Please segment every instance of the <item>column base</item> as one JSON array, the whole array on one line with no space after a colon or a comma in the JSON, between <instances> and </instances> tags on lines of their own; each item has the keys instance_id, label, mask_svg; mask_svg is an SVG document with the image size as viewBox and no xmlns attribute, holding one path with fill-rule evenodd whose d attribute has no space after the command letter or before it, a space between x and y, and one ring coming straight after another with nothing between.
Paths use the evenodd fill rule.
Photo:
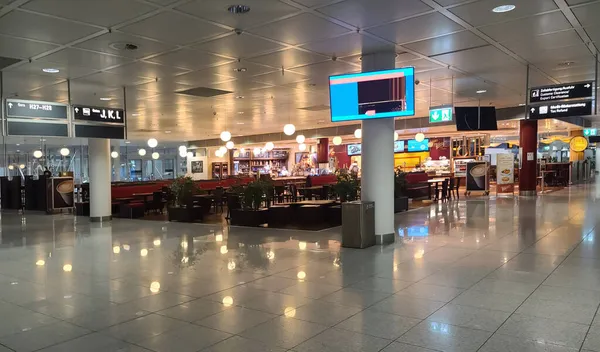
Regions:
<instances>
[{"instance_id":1,"label":"column base","mask_svg":"<svg viewBox=\"0 0 600 352\"><path fill-rule=\"evenodd\" d=\"M375 235L376 239L376 244L379 245L383 245L390 244L395 242L395 234L393 233L389 233L391 234Z\"/></svg>"},{"instance_id":2,"label":"column base","mask_svg":"<svg viewBox=\"0 0 600 352\"><path fill-rule=\"evenodd\" d=\"M102 217L90 217L90 222L107 222L112 220L112 216L106 216Z\"/></svg>"},{"instance_id":3,"label":"column base","mask_svg":"<svg viewBox=\"0 0 600 352\"><path fill-rule=\"evenodd\" d=\"M524 191L520 191L519 194L521 196L535 196L537 195L537 191L533 190L522 190Z\"/></svg>"}]
</instances>

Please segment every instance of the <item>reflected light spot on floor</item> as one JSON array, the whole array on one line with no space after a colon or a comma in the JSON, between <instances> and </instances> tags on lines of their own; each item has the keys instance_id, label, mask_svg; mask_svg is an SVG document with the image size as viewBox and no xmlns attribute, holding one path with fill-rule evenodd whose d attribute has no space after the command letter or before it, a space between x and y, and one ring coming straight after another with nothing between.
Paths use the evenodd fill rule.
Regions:
<instances>
[{"instance_id":1,"label":"reflected light spot on floor","mask_svg":"<svg viewBox=\"0 0 600 352\"><path fill-rule=\"evenodd\" d=\"M233 305L233 298L231 296L227 296L223 298L222 302L224 306L229 307Z\"/></svg>"},{"instance_id":2,"label":"reflected light spot on floor","mask_svg":"<svg viewBox=\"0 0 600 352\"><path fill-rule=\"evenodd\" d=\"M72 270L72 265L70 264L65 264L63 267L63 271L66 272L71 272Z\"/></svg>"}]
</instances>

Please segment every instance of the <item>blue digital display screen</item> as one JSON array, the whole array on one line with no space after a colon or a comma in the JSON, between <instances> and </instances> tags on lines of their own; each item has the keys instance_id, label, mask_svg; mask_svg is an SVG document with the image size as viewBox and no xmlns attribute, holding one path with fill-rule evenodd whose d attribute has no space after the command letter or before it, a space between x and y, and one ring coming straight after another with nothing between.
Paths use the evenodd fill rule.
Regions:
<instances>
[{"instance_id":1,"label":"blue digital display screen","mask_svg":"<svg viewBox=\"0 0 600 352\"><path fill-rule=\"evenodd\" d=\"M425 139L421 142L419 142L415 140L408 140L408 152L419 152L428 151L429 149L429 139Z\"/></svg>"},{"instance_id":2,"label":"blue digital display screen","mask_svg":"<svg viewBox=\"0 0 600 352\"><path fill-rule=\"evenodd\" d=\"M333 76L329 77L330 91L330 99L331 121L336 122L382 118L390 118L404 116L413 116L415 112L414 89L414 67L407 67L391 70L370 72Z\"/></svg>"}]
</instances>

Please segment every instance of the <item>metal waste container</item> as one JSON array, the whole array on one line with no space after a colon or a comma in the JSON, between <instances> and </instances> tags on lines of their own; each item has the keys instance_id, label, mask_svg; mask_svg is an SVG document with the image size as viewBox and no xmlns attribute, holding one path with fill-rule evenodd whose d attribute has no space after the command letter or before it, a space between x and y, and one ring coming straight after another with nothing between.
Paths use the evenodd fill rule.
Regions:
<instances>
[{"instance_id":1,"label":"metal waste container","mask_svg":"<svg viewBox=\"0 0 600 352\"><path fill-rule=\"evenodd\" d=\"M366 248L376 244L375 231L375 203L371 201L357 201L353 202L347 202L342 204L342 246L352 248Z\"/></svg>"}]
</instances>

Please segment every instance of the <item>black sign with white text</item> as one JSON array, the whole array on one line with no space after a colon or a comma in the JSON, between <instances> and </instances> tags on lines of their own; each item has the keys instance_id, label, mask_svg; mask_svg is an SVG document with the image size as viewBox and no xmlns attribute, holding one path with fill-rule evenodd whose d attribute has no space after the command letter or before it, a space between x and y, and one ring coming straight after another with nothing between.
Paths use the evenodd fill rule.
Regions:
<instances>
[{"instance_id":1,"label":"black sign with white text","mask_svg":"<svg viewBox=\"0 0 600 352\"><path fill-rule=\"evenodd\" d=\"M34 101L7 99L5 104L6 104L5 109L7 118L42 118L63 119L67 119L68 113L67 105L57 103Z\"/></svg>"},{"instance_id":2,"label":"black sign with white text","mask_svg":"<svg viewBox=\"0 0 600 352\"><path fill-rule=\"evenodd\" d=\"M529 111L529 119L542 119L563 117L582 116L592 115L592 100L585 100L587 101L563 102L559 102L552 104L548 104L536 106L530 106Z\"/></svg>"},{"instance_id":3,"label":"black sign with white text","mask_svg":"<svg viewBox=\"0 0 600 352\"><path fill-rule=\"evenodd\" d=\"M97 107L74 105L73 108L74 114L73 116L75 120L108 123L112 123L125 124L125 115L123 109Z\"/></svg>"},{"instance_id":4,"label":"black sign with white text","mask_svg":"<svg viewBox=\"0 0 600 352\"><path fill-rule=\"evenodd\" d=\"M530 88L530 103L539 103L569 99L584 98L589 98L593 97L593 81L587 81L585 82L571 83L547 86Z\"/></svg>"}]
</instances>

